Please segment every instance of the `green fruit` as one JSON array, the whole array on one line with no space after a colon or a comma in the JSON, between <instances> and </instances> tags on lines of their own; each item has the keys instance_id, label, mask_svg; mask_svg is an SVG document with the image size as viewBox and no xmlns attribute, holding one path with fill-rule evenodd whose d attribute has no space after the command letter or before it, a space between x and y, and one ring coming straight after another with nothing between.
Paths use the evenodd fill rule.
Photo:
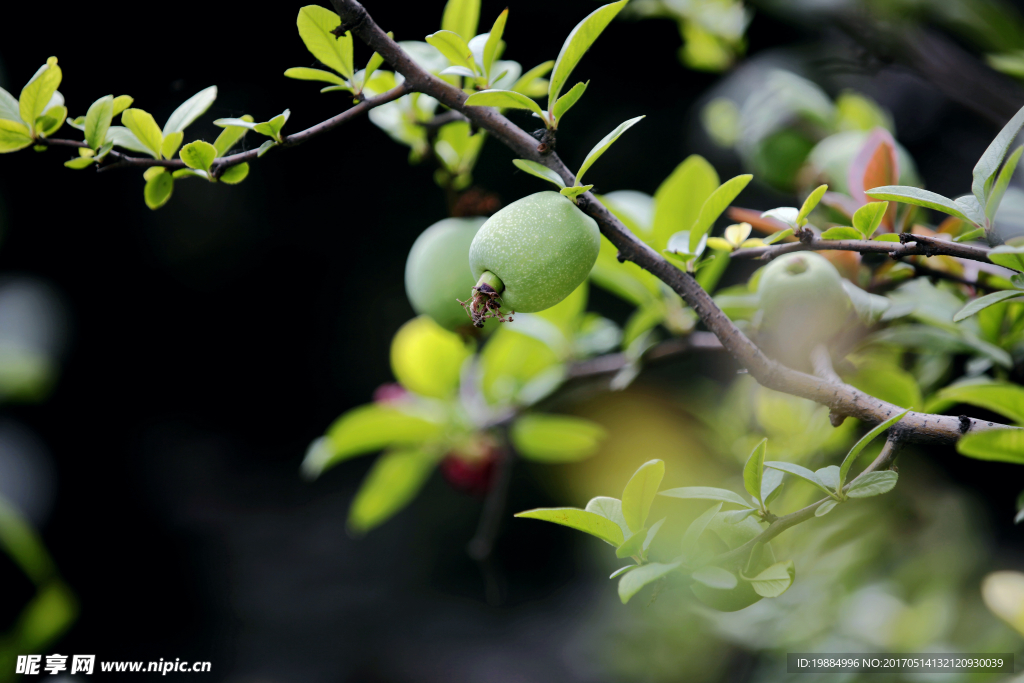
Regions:
<instances>
[{"instance_id":1,"label":"green fruit","mask_svg":"<svg viewBox=\"0 0 1024 683\"><path fill-rule=\"evenodd\" d=\"M759 289L761 312L759 340L765 351L788 366L805 370L810 369L810 353L817 345L830 343L847 325L852 304L842 284L843 280L836 268L825 258L813 252L801 252L783 255L764 268L760 278Z\"/></svg>"},{"instance_id":2,"label":"green fruit","mask_svg":"<svg viewBox=\"0 0 1024 683\"><path fill-rule=\"evenodd\" d=\"M547 191L530 195L507 206L488 219L477 234L470 247L469 260L473 276L478 279L487 271L497 277L504 288L498 291L503 308L518 312L535 312L549 308L565 298L584 282L596 261L600 247L600 235L596 222L584 213L570 200L557 192Z\"/></svg>"},{"instance_id":3,"label":"green fruit","mask_svg":"<svg viewBox=\"0 0 1024 683\"><path fill-rule=\"evenodd\" d=\"M468 325L472 322L457 299L466 299L476 281L466 266L471 243L484 222L483 218L450 218L439 221L421 233L412 246L406 262L405 279L406 292L414 310L419 314L427 314L441 326L449 330Z\"/></svg>"}]
</instances>

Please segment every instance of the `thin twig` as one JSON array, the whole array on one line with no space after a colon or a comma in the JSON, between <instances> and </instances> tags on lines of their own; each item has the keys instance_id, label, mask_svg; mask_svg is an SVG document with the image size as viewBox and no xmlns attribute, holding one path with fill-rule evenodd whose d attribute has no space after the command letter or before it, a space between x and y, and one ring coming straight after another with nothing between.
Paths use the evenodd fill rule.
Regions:
<instances>
[{"instance_id":1,"label":"thin twig","mask_svg":"<svg viewBox=\"0 0 1024 683\"><path fill-rule=\"evenodd\" d=\"M808 250L819 251L834 250L884 254L894 259L915 255L930 256L943 255L989 263L987 248L937 239L920 235L902 233L900 243L870 240L831 240L812 237L796 242L736 250L730 255L734 259L755 259L769 261L784 254Z\"/></svg>"}]
</instances>

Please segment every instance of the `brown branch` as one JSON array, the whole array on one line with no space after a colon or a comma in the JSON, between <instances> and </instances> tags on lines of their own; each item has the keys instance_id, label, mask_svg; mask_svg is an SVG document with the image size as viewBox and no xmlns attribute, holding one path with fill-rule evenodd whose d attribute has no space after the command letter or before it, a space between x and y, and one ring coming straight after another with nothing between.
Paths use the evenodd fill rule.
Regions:
<instances>
[{"instance_id":1,"label":"brown branch","mask_svg":"<svg viewBox=\"0 0 1024 683\"><path fill-rule=\"evenodd\" d=\"M691 275L678 269L634 235L589 192L578 197L577 206L597 221L602 233L618 248L620 261L629 260L655 275L683 298L726 349L762 386L827 405L833 413L876 424L903 410L899 407L876 398L848 385L816 377L788 368L769 358L735 326ZM407 88L430 95L446 106L461 112L479 127L488 131L521 157L541 163L553 170L569 185L574 183L574 176L554 152L541 153L539 142L492 108L465 106L466 94L422 69L377 25L357 0L330 0L345 26L406 78ZM984 421L923 413L910 413L900 422L906 439L919 442L953 443L964 433L1003 428L1008 426Z\"/></svg>"},{"instance_id":2,"label":"brown branch","mask_svg":"<svg viewBox=\"0 0 1024 683\"><path fill-rule=\"evenodd\" d=\"M770 261L784 254L809 250L818 251L835 250L885 254L894 259L917 255L926 256L943 255L989 263L987 248L902 232L900 243L870 240L830 240L812 236L802 237L801 241L769 246L743 249L732 252L731 257L735 259L754 259Z\"/></svg>"}]
</instances>

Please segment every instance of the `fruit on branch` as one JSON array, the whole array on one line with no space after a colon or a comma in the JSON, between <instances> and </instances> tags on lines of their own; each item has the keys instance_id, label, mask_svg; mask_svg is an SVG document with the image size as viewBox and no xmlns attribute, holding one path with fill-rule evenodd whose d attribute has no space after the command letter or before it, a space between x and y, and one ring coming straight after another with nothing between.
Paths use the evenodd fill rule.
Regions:
<instances>
[{"instance_id":1,"label":"fruit on branch","mask_svg":"<svg viewBox=\"0 0 1024 683\"><path fill-rule=\"evenodd\" d=\"M505 207L487 220L477 234L470 248L469 263L477 284L470 309L476 324L482 324L485 317L498 317L497 304L510 311L533 312L544 310L563 300L585 280L596 261L600 247L600 233L595 221L584 213L568 198L557 192L545 191L525 197Z\"/></svg>"},{"instance_id":2,"label":"fruit on branch","mask_svg":"<svg viewBox=\"0 0 1024 683\"><path fill-rule=\"evenodd\" d=\"M759 282L760 310L759 340L764 351L788 366L805 371L811 371L810 354L817 345L830 343L849 324L852 304L844 288L840 274L827 259L813 252L801 252L783 255L764 268Z\"/></svg>"},{"instance_id":3,"label":"fruit on branch","mask_svg":"<svg viewBox=\"0 0 1024 683\"><path fill-rule=\"evenodd\" d=\"M419 314L427 314L442 327L451 330L467 325L466 314L456 299L463 297L476 281L467 265L471 242L484 222L484 218L450 218L439 221L425 230L415 241L408 255L405 272L405 285L408 298L414 310Z\"/></svg>"}]
</instances>

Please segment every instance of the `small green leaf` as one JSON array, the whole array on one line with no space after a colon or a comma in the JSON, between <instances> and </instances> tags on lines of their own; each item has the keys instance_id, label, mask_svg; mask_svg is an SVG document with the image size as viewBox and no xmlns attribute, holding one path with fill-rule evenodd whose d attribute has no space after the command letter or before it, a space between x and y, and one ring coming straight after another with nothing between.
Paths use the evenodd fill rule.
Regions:
<instances>
[{"instance_id":1,"label":"small green leaf","mask_svg":"<svg viewBox=\"0 0 1024 683\"><path fill-rule=\"evenodd\" d=\"M257 124L252 129L253 131L272 138L279 143L283 141L280 132L290 116L290 110L286 109L283 113L266 122Z\"/></svg>"},{"instance_id":2,"label":"small green leaf","mask_svg":"<svg viewBox=\"0 0 1024 683\"><path fill-rule=\"evenodd\" d=\"M59 129L63 124L66 118L67 112L67 108L62 105L58 105L49 108L43 115L36 120L36 129L38 137L49 137Z\"/></svg>"},{"instance_id":3,"label":"small green leaf","mask_svg":"<svg viewBox=\"0 0 1024 683\"><path fill-rule=\"evenodd\" d=\"M522 159L514 159L513 164L519 169L534 176L548 181L562 188L566 187L564 182L556 172L534 161Z\"/></svg>"},{"instance_id":4,"label":"small green leaf","mask_svg":"<svg viewBox=\"0 0 1024 683\"><path fill-rule=\"evenodd\" d=\"M646 558L649 547L658 532L667 518L662 518L649 527L642 548L642 556Z\"/></svg>"},{"instance_id":5,"label":"small green leaf","mask_svg":"<svg viewBox=\"0 0 1024 683\"><path fill-rule=\"evenodd\" d=\"M1012 246L1004 244L990 249L987 256L990 261L996 264L1018 271L1024 271L1024 246Z\"/></svg>"},{"instance_id":6,"label":"small green leaf","mask_svg":"<svg viewBox=\"0 0 1024 683\"><path fill-rule=\"evenodd\" d=\"M475 73L475 62L470 48L465 39L453 32L442 30L425 37L425 41L436 48L455 66L464 67Z\"/></svg>"},{"instance_id":7,"label":"small green leaf","mask_svg":"<svg viewBox=\"0 0 1024 683\"><path fill-rule=\"evenodd\" d=\"M632 533L628 526L622 513L622 506L620 500L609 497L598 496L590 500L585 509L589 512L593 512L602 516L612 521L618 525L623 533L624 538L628 536Z\"/></svg>"},{"instance_id":8,"label":"small green leaf","mask_svg":"<svg viewBox=\"0 0 1024 683\"><path fill-rule=\"evenodd\" d=\"M955 385L947 387L938 392L937 397L941 400L972 405L980 407L1003 416L1019 424L1024 424L1024 387L1006 382L992 382L981 384L971 384Z\"/></svg>"},{"instance_id":9,"label":"small green leaf","mask_svg":"<svg viewBox=\"0 0 1024 683\"><path fill-rule=\"evenodd\" d=\"M92 165L96 161L95 157L80 157L65 162L64 166L71 169L80 170Z\"/></svg>"},{"instance_id":10,"label":"small green leaf","mask_svg":"<svg viewBox=\"0 0 1024 683\"><path fill-rule=\"evenodd\" d=\"M621 568L613 572L609 577L609 579L614 579L619 577L631 571L640 567L642 565L633 564Z\"/></svg>"},{"instance_id":11,"label":"small green leaf","mask_svg":"<svg viewBox=\"0 0 1024 683\"><path fill-rule=\"evenodd\" d=\"M549 102L556 102L561 91L572 72L584 55L612 20L626 4L628 0L621 0L598 8L575 26L566 39L556 59L549 85Z\"/></svg>"},{"instance_id":12,"label":"small green leaf","mask_svg":"<svg viewBox=\"0 0 1024 683\"><path fill-rule=\"evenodd\" d=\"M22 121L32 129L36 120L47 109L51 99L59 86L62 78L62 73L55 57L50 57L45 65L39 69L33 78L22 90L19 97L19 114Z\"/></svg>"},{"instance_id":13,"label":"small green leaf","mask_svg":"<svg viewBox=\"0 0 1024 683\"><path fill-rule=\"evenodd\" d=\"M442 17L442 29L453 32L468 41L475 36L479 24L480 0L447 0Z\"/></svg>"},{"instance_id":14,"label":"small green leaf","mask_svg":"<svg viewBox=\"0 0 1024 683\"><path fill-rule=\"evenodd\" d=\"M953 322L959 322L966 319L991 306L1002 302L1024 296L1024 291L1016 290L1000 290L977 298L971 301L953 316Z\"/></svg>"},{"instance_id":15,"label":"small green leaf","mask_svg":"<svg viewBox=\"0 0 1024 683\"><path fill-rule=\"evenodd\" d=\"M277 145L277 142L272 140L268 140L259 147L257 151L257 157L260 158L265 154L271 149Z\"/></svg>"},{"instance_id":16,"label":"small green leaf","mask_svg":"<svg viewBox=\"0 0 1024 683\"><path fill-rule=\"evenodd\" d=\"M539 508L518 513L513 516L520 518L538 519L566 526L595 536L617 548L622 545L624 540L622 531L616 523L596 513L574 508Z\"/></svg>"},{"instance_id":17,"label":"small green leaf","mask_svg":"<svg viewBox=\"0 0 1024 683\"><path fill-rule=\"evenodd\" d=\"M906 186L882 186L866 191L866 195L873 199L899 202L936 210L956 217L966 221L973 222L964 212L963 208L944 196L918 188Z\"/></svg>"},{"instance_id":18,"label":"small green leaf","mask_svg":"<svg viewBox=\"0 0 1024 683\"><path fill-rule=\"evenodd\" d=\"M734 177L721 185L707 198L702 207L696 222L690 232L690 250L694 250L701 239L707 235L720 215L724 212L754 176L747 174Z\"/></svg>"},{"instance_id":19,"label":"small green leaf","mask_svg":"<svg viewBox=\"0 0 1024 683\"><path fill-rule=\"evenodd\" d=\"M737 577L730 572L720 567L709 565L694 571L691 575L693 580L711 588L726 590L730 590L736 587L738 583Z\"/></svg>"},{"instance_id":20,"label":"small green leaf","mask_svg":"<svg viewBox=\"0 0 1024 683\"><path fill-rule=\"evenodd\" d=\"M872 241L899 242L900 238L898 234L892 233L886 233L872 237ZM984 232L983 228L981 232Z\"/></svg>"},{"instance_id":21,"label":"small green leaf","mask_svg":"<svg viewBox=\"0 0 1024 683\"><path fill-rule=\"evenodd\" d=\"M825 501L816 508L815 513L815 517L821 517L827 514L835 508L840 502L836 500L830 499Z\"/></svg>"},{"instance_id":22,"label":"small green leaf","mask_svg":"<svg viewBox=\"0 0 1024 683\"><path fill-rule=\"evenodd\" d=\"M539 105L532 99L515 91L507 90L495 90L491 89L475 93L466 99L465 105L496 107L506 109L529 109L543 119L543 112Z\"/></svg>"},{"instance_id":23,"label":"small green leaf","mask_svg":"<svg viewBox=\"0 0 1024 683\"><path fill-rule=\"evenodd\" d=\"M851 227L834 227L825 231L821 234L821 238L827 240L863 240L864 236L861 232Z\"/></svg>"},{"instance_id":24,"label":"small green leaf","mask_svg":"<svg viewBox=\"0 0 1024 683\"><path fill-rule=\"evenodd\" d=\"M421 449L413 448L386 452L375 461L373 466L363 481L350 507L347 524L352 533L363 534L380 525L409 504L423 486L436 464L436 457Z\"/></svg>"},{"instance_id":25,"label":"small green leaf","mask_svg":"<svg viewBox=\"0 0 1024 683\"><path fill-rule=\"evenodd\" d=\"M134 101L132 97L125 95L114 97L113 102L113 109L112 116L117 116L130 106Z\"/></svg>"},{"instance_id":26,"label":"small green leaf","mask_svg":"<svg viewBox=\"0 0 1024 683\"><path fill-rule=\"evenodd\" d=\"M164 138L161 147L161 155L167 159L172 159L183 141L184 133L180 131L168 134Z\"/></svg>"},{"instance_id":27,"label":"small green leaf","mask_svg":"<svg viewBox=\"0 0 1024 683\"><path fill-rule=\"evenodd\" d=\"M767 443L766 437L755 447L748 458L743 471L744 486L747 492L755 499L761 500L762 482Z\"/></svg>"},{"instance_id":28,"label":"small green leaf","mask_svg":"<svg viewBox=\"0 0 1024 683\"><path fill-rule=\"evenodd\" d=\"M734 245L724 238L716 237L709 237L707 240L707 246L712 249L718 251L732 252L735 248Z\"/></svg>"},{"instance_id":29,"label":"small green leaf","mask_svg":"<svg viewBox=\"0 0 1024 683\"><path fill-rule=\"evenodd\" d=\"M106 141L107 132L112 122L114 97L109 95L98 99L90 106L86 114L84 135L86 143L94 150L98 150Z\"/></svg>"},{"instance_id":30,"label":"small green leaf","mask_svg":"<svg viewBox=\"0 0 1024 683\"><path fill-rule=\"evenodd\" d=\"M685 531L681 543L682 551L686 557L691 558L697 553L699 540L708 526L714 518L720 511L723 505L723 502L719 502L709 508L692 522Z\"/></svg>"},{"instance_id":31,"label":"small green leaf","mask_svg":"<svg viewBox=\"0 0 1024 683\"><path fill-rule=\"evenodd\" d=\"M497 57L508 15L508 10L507 8L501 12L490 30L483 52L483 67L486 74L490 76L493 65Z\"/></svg>"},{"instance_id":32,"label":"small green leaf","mask_svg":"<svg viewBox=\"0 0 1024 683\"><path fill-rule=\"evenodd\" d=\"M876 438L885 431L897 423L910 411L906 410L896 415L877 425L866 434L853 446L844 459L840 467L839 475L840 487L844 486L849 472L863 450Z\"/></svg>"},{"instance_id":33,"label":"small green leaf","mask_svg":"<svg viewBox=\"0 0 1024 683\"><path fill-rule=\"evenodd\" d=\"M202 170L208 172L217 155L217 151L213 144L198 140L187 144L180 152L180 158L189 168Z\"/></svg>"},{"instance_id":34,"label":"small green leaf","mask_svg":"<svg viewBox=\"0 0 1024 683\"><path fill-rule=\"evenodd\" d=\"M584 174L590 167L624 132L644 118L644 116L639 116L624 122L598 142L588 154L576 175L576 184L582 184L582 178ZM625 0L621 0L621 2L616 4L624 4Z\"/></svg>"},{"instance_id":35,"label":"small green leaf","mask_svg":"<svg viewBox=\"0 0 1024 683\"><path fill-rule=\"evenodd\" d=\"M622 559L640 555L642 553L645 541L648 533L648 529L644 528L633 534L627 539L623 543L616 551L616 557Z\"/></svg>"},{"instance_id":36,"label":"small green leaf","mask_svg":"<svg viewBox=\"0 0 1024 683\"><path fill-rule=\"evenodd\" d=\"M144 172L143 176L146 181L150 181L158 175L167 172L167 168L157 166L147 168Z\"/></svg>"},{"instance_id":37,"label":"small green leaf","mask_svg":"<svg viewBox=\"0 0 1024 683\"><path fill-rule=\"evenodd\" d=\"M560 120L583 95L590 81L578 83L560 98L553 106L552 114L556 122Z\"/></svg>"},{"instance_id":38,"label":"small green leaf","mask_svg":"<svg viewBox=\"0 0 1024 683\"><path fill-rule=\"evenodd\" d=\"M765 462L765 466L791 474L808 482L814 485L830 496L833 496L833 492L820 479L815 472L797 464L777 461Z\"/></svg>"},{"instance_id":39,"label":"small green leaf","mask_svg":"<svg viewBox=\"0 0 1024 683\"><path fill-rule=\"evenodd\" d=\"M622 501L623 515L630 529L635 532L644 526L652 504L664 475L665 465L662 460L654 459L643 464L634 474L623 490Z\"/></svg>"},{"instance_id":40,"label":"small green leaf","mask_svg":"<svg viewBox=\"0 0 1024 683\"><path fill-rule=\"evenodd\" d=\"M774 598L784 594L792 584L795 578L795 566L792 560L787 560L770 566L749 581L757 594L767 598Z\"/></svg>"},{"instance_id":41,"label":"small green leaf","mask_svg":"<svg viewBox=\"0 0 1024 683\"><path fill-rule=\"evenodd\" d=\"M354 73L353 60L353 43L351 32L347 32L341 37L337 37L331 32L340 26L341 21L338 15L320 6L310 5L300 9L296 22L299 34L308 50L323 64L343 75L346 79L351 79Z\"/></svg>"},{"instance_id":42,"label":"small green leaf","mask_svg":"<svg viewBox=\"0 0 1024 683\"><path fill-rule=\"evenodd\" d=\"M512 90L523 94L527 96L542 96L545 91L541 89L539 93L535 92L539 86L547 83L541 79L550 71L554 64L554 60L549 60L538 65L528 71L519 78L513 86Z\"/></svg>"},{"instance_id":43,"label":"small green leaf","mask_svg":"<svg viewBox=\"0 0 1024 683\"><path fill-rule=\"evenodd\" d=\"M228 126L223 129L214 142L214 146L217 150L217 157L224 157L231 149L236 144L244 137L248 129L244 127L236 126ZM252 123L253 119L250 115L246 115L238 119L243 122Z\"/></svg>"},{"instance_id":44,"label":"small green leaf","mask_svg":"<svg viewBox=\"0 0 1024 683\"><path fill-rule=\"evenodd\" d=\"M760 498L766 509L772 501L778 497L782 490L783 472L771 468L764 470L762 480Z\"/></svg>"},{"instance_id":45,"label":"small green leaf","mask_svg":"<svg viewBox=\"0 0 1024 683\"><path fill-rule=\"evenodd\" d=\"M249 173L250 168L248 163L244 162L230 167L220 175L219 180L225 184L234 185L243 181Z\"/></svg>"},{"instance_id":46,"label":"small green leaf","mask_svg":"<svg viewBox=\"0 0 1024 683\"><path fill-rule=\"evenodd\" d=\"M988 198L987 203L984 203L985 209L985 216L990 222L995 219L995 215L1008 187L1021 156L1024 151L1024 145L1016 149L1005 162L991 191Z\"/></svg>"},{"instance_id":47,"label":"small green leaf","mask_svg":"<svg viewBox=\"0 0 1024 683\"><path fill-rule=\"evenodd\" d=\"M881 223L885 216L888 206L888 202L883 201L881 202L870 202L858 208L853 217L853 226L863 234L864 238L870 239Z\"/></svg>"},{"instance_id":48,"label":"small green leaf","mask_svg":"<svg viewBox=\"0 0 1024 683\"><path fill-rule=\"evenodd\" d=\"M795 207L777 207L763 212L760 217L774 219L784 223L794 228L798 227L797 224L797 219L799 215L799 210Z\"/></svg>"},{"instance_id":49,"label":"small green leaf","mask_svg":"<svg viewBox=\"0 0 1024 683\"><path fill-rule=\"evenodd\" d=\"M773 233L762 240L765 246L770 245L780 241L794 234L793 228L787 228L784 230Z\"/></svg>"},{"instance_id":50,"label":"small green leaf","mask_svg":"<svg viewBox=\"0 0 1024 683\"><path fill-rule=\"evenodd\" d=\"M144 199L146 204L150 209L155 210L165 205L172 195L174 181L171 175L167 173L162 173L147 181L144 190Z\"/></svg>"},{"instance_id":51,"label":"small green leaf","mask_svg":"<svg viewBox=\"0 0 1024 683\"><path fill-rule=\"evenodd\" d=\"M18 100L5 90L0 87L0 119L3 119L22 123L19 108Z\"/></svg>"},{"instance_id":52,"label":"small green leaf","mask_svg":"<svg viewBox=\"0 0 1024 683\"><path fill-rule=\"evenodd\" d=\"M994 177L998 171L1014 139L1024 124L1024 108L1021 108L1010 120L993 140L978 161L973 170L972 192L981 205L985 205L989 197L989 193Z\"/></svg>"},{"instance_id":53,"label":"small green leaf","mask_svg":"<svg viewBox=\"0 0 1024 683\"><path fill-rule=\"evenodd\" d=\"M107 137L107 141L121 148L136 152L152 154L148 147L141 142L129 129L123 126L116 126L112 125L108 130Z\"/></svg>"},{"instance_id":54,"label":"small green leaf","mask_svg":"<svg viewBox=\"0 0 1024 683\"><path fill-rule=\"evenodd\" d=\"M128 108L121 114L121 121L154 158L160 159L163 140L163 135L152 116L143 110L135 108Z\"/></svg>"},{"instance_id":55,"label":"small green leaf","mask_svg":"<svg viewBox=\"0 0 1024 683\"><path fill-rule=\"evenodd\" d=\"M1024 429L999 429L969 434L961 437L957 443L957 451L962 455L983 460L1007 462L1018 464L1024 464Z\"/></svg>"},{"instance_id":56,"label":"small green leaf","mask_svg":"<svg viewBox=\"0 0 1024 683\"><path fill-rule=\"evenodd\" d=\"M752 508L751 503L735 492L720 488L700 486L696 487L681 487L661 491L659 495L675 498L686 499L720 501L724 503L734 504L746 508ZM763 463L763 448L760 459ZM743 475L746 481L746 469Z\"/></svg>"},{"instance_id":57,"label":"small green leaf","mask_svg":"<svg viewBox=\"0 0 1024 683\"><path fill-rule=\"evenodd\" d=\"M659 563L649 563L627 573L620 578L618 591L621 600L624 605L637 593L647 585L664 577L679 567L679 562L669 564Z\"/></svg>"},{"instance_id":58,"label":"small green leaf","mask_svg":"<svg viewBox=\"0 0 1024 683\"><path fill-rule=\"evenodd\" d=\"M577 197L593 188L592 183L584 186L577 186L565 187L560 190L560 193L575 202Z\"/></svg>"},{"instance_id":59,"label":"small green leaf","mask_svg":"<svg viewBox=\"0 0 1024 683\"><path fill-rule=\"evenodd\" d=\"M284 76L298 80L326 82L338 85L347 85L346 80L334 73L319 69L300 67L288 68L284 73Z\"/></svg>"},{"instance_id":60,"label":"small green leaf","mask_svg":"<svg viewBox=\"0 0 1024 683\"><path fill-rule=\"evenodd\" d=\"M217 97L218 91L216 86L211 86L197 93L183 103L171 114L162 130L164 136L183 131L208 110Z\"/></svg>"},{"instance_id":61,"label":"small green leaf","mask_svg":"<svg viewBox=\"0 0 1024 683\"><path fill-rule=\"evenodd\" d=\"M833 465L820 468L814 472L818 478L825 486L833 491L837 491L841 488L840 479L840 467Z\"/></svg>"},{"instance_id":62,"label":"small green leaf","mask_svg":"<svg viewBox=\"0 0 1024 683\"><path fill-rule=\"evenodd\" d=\"M597 450L601 442L608 435L601 426L591 421L580 418L555 415L529 414L521 417L513 423L510 433L511 440L517 452L525 459L539 462L554 463L575 462L592 456Z\"/></svg>"},{"instance_id":63,"label":"small green leaf","mask_svg":"<svg viewBox=\"0 0 1024 683\"><path fill-rule=\"evenodd\" d=\"M251 116L247 115L241 118L226 118L218 119L213 122L215 126L221 127L226 129L231 128L241 128L247 130L254 130L257 124L256 124Z\"/></svg>"},{"instance_id":64,"label":"small green leaf","mask_svg":"<svg viewBox=\"0 0 1024 683\"><path fill-rule=\"evenodd\" d=\"M880 495L891 491L897 483L898 475L895 471L887 470L864 473L854 480L846 492L847 496L851 498L862 498Z\"/></svg>"},{"instance_id":65,"label":"small green leaf","mask_svg":"<svg viewBox=\"0 0 1024 683\"><path fill-rule=\"evenodd\" d=\"M797 226L801 227L807 223L807 218L817 205L829 187L826 183L818 187L808 195L801 207L796 219Z\"/></svg>"},{"instance_id":66,"label":"small green leaf","mask_svg":"<svg viewBox=\"0 0 1024 683\"><path fill-rule=\"evenodd\" d=\"M955 237L953 241L958 243L972 241L985 236L985 228L976 228Z\"/></svg>"},{"instance_id":67,"label":"small green leaf","mask_svg":"<svg viewBox=\"0 0 1024 683\"><path fill-rule=\"evenodd\" d=\"M25 148L33 144L33 140L28 127L21 123L5 119L0 119L0 153L7 153L17 151Z\"/></svg>"}]
</instances>

